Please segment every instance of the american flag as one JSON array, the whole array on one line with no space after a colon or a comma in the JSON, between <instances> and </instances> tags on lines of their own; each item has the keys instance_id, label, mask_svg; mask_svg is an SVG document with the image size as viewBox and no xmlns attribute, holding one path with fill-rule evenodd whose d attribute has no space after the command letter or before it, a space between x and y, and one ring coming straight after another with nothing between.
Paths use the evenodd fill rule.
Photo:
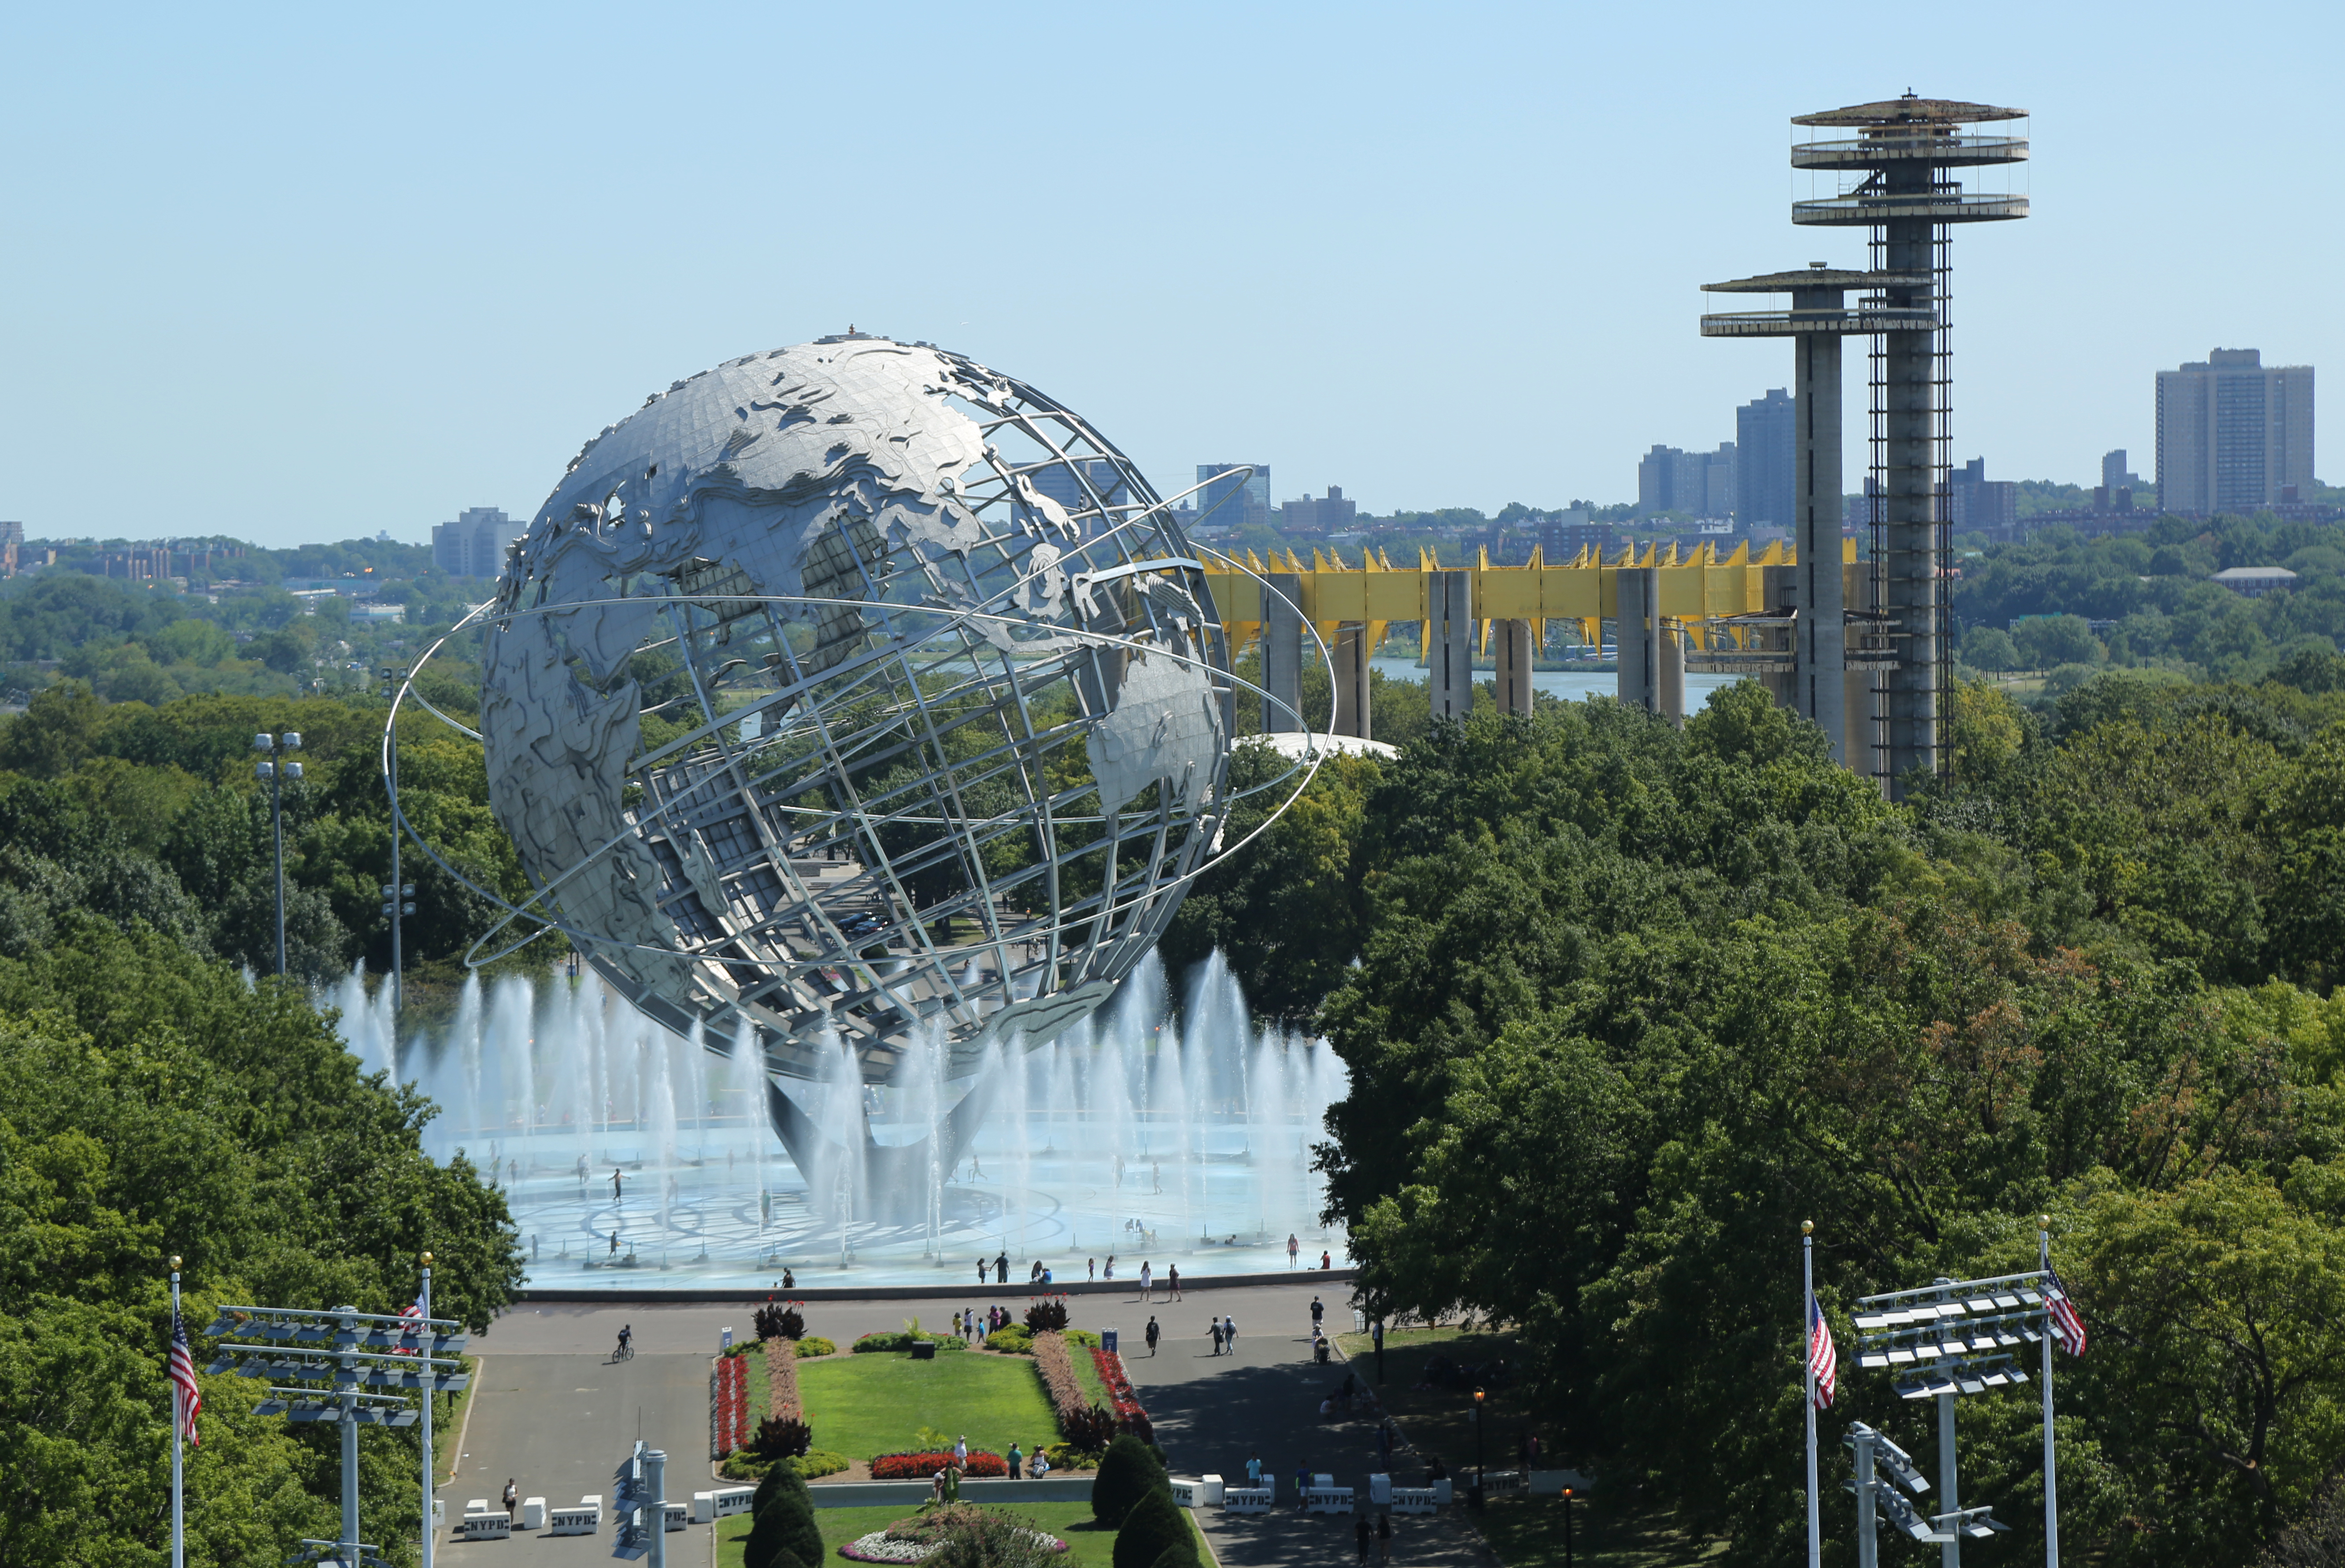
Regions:
<instances>
[{"instance_id":1,"label":"american flag","mask_svg":"<svg viewBox=\"0 0 2345 1568\"><path fill-rule=\"evenodd\" d=\"M1836 1375L1836 1353L1833 1341L1819 1304L1811 1291L1809 1302L1808 1369L1814 1379L1814 1403L1819 1410L1828 1408L1832 1401Z\"/></svg>"},{"instance_id":2,"label":"american flag","mask_svg":"<svg viewBox=\"0 0 2345 1568\"><path fill-rule=\"evenodd\" d=\"M2086 1329L2064 1285L2056 1274L2047 1268L2044 1294L2047 1314L2047 1325L2056 1344L2072 1356L2081 1356L2085 1350L2087 1338Z\"/></svg>"},{"instance_id":3,"label":"american flag","mask_svg":"<svg viewBox=\"0 0 2345 1568\"><path fill-rule=\"evenodd\" d=\"M419 1302L411 1302L400 1315L404 1321L401 1331L402 1344L393 1348L392 1354L419 1355L422 1353L421 1346L415 1342L423 1327L423 1312Z\"/></svg>"},{"instance_id":4,"label":"american flag","mask_svg":"<svg viewBox=\"0 0 2345 1568\"><path fill-rule=\"evenodd\" d=\"M173 1387L174 1413L178 1433L198 1447L201 1443L195 1421L202 1404L188 1341L178 1309L175 1304L167 1373Z\"/></svg>"}]
</instances>

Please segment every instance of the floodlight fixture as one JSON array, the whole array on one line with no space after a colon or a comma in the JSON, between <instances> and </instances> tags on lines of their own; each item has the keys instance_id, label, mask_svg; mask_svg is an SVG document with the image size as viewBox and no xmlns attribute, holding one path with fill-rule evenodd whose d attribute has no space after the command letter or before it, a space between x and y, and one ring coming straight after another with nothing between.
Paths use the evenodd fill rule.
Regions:
<instances>
[{"instance_id":1,"label":"floodlight fixture","mask_svg":"<svg viewBox=\"0 0 2345 1568\"><path fill-rule=\"evenodd\" d=\"M415 1391L426 1406L433 1393L460 1391L472 1376L452 1354L467 1342L461 1322L450 1319L362 1313L349 1306L323 1310L224 1304L205 1334L218 1341L208 1372L277 1380L256 1410L302 1422L332 1422L341 1427L342 1536L339 1543L305 1543L332 1548L345 1568L378 1561L358 1539L358 1428L368 1425L402 1427L428 1420L427 1410L402 1397L371 1390L400 1390ZM248 1336L263 1343L237 1343L229 1335ZM424 1300L428 1302L428 1260Z\"/></svg>"}]
</instances>

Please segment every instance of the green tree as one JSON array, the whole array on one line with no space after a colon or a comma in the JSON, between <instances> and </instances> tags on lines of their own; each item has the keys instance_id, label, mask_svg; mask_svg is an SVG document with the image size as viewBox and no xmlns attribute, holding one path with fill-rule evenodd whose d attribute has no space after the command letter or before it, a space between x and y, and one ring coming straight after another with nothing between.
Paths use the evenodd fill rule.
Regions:
<instances>
[{"instance_id":1,"label":"green tree","mask_svg":"<svg viewBox=\"0 0 2345 1568\"><path fill-rule=\"evenodd\" d=\"M1120 1433L1112 1441L1102 1457L1093 1482L1091 1502L1093 1514L1103 1525L1120 1526L1132 1509L1146 1495L1168 1485L1162 1462L1152 1449L1130 1433Z\"/></svg>"}]
</instances>

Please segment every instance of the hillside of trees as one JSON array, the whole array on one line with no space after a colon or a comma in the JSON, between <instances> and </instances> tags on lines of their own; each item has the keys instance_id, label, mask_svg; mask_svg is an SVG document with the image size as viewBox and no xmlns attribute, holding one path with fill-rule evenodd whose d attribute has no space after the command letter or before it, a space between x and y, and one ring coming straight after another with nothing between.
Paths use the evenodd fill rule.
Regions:
<instances>
[{"instance_id":1,"label":"hillside of trees","mask_svg":"<svg viewBox=\"0 0 2345 1568\"><path fill-rule=\"evenodd\" d=\"M2064 1537L2107 1563L2249 1563L2311 1517L2335 1490L2345 1443L2345 659L2298 664L2292 683L2181 685L2116 671L2033 711L1982 683L1958 693L1954 778L1913 803L1893 807L1828 760L1821 737L1746 685L1722 692L1682 729L1605 700L1435 726L1396 760L1332 763L1254 851L1209 875L1178 917L1170 957L1221 943L1258 1003L1325 1030L1353 1071L1320 1156L1370 1300L1390 1312L1468 1314L1519 1326L1549 1451L1604 1477L1598 1500L1665 1511L1741 1561L1793 1561L1801 1548L1798 1227L1816 1221L1818 1286L1842 1343L1842 1396L1824 1421L1830 1454L1852 1418L1930 1452L1933 1418L1855 1366L1848 1303L1864 1293L2033 1266L2037 1214L2052 1215L2056 1256L2092 1326L2091 1353L2061 1368ZM1964 1497L2014 1527L1998 1552L2016 1562L2041 1552L2040 1446L2032 1397L1964 1400Z\"/></svg>"}]
</instances>

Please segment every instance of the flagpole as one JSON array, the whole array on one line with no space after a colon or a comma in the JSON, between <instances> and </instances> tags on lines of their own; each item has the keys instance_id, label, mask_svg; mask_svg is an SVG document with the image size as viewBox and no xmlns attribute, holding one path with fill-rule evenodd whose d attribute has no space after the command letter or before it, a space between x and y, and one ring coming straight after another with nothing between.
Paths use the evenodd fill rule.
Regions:
<instances>
[{"instance_id":1,"label":"flagpole","mask_svg":"<svg viewBox=\"0 0 2345 1568\"><path fill-rule=\"evenodd\" d=\"M170 1381L171 1467L171 1568L184 1568L184 1524L181 1396L176 1379ZM179 1324L181 1257L175 1254L169 1258L172 1319L175 1328Z\"/></svg>"},{"instance_id":2,"label":"flagpole","mask_svg":"<svg viewBox=\"0 0 2345 1568\"><path fill-rule=\"evenodd\" d=\"M432 1382L431 1359L431 1292L432 1255L428 1250L421 1254L421 1289L418 1303L424 1319L422 1356L425 1359L421 1420L421 1568L432 1568L435 1531L432 1515L435 1490L432 1438Z\"/></svg>"},{"instance_id":3,"label":"flagpole","mask_svg":"<svg viewBox=\"0 0 2345 1568\"><path fill-rule=\"evenodd\" d=\"M2042 1369L2043 1444L2045 1476L2045 1522L2046 1536L2046 1568L2057 1568L2059 1561L2055 1438L2053 1371L2053 1335L2048 1319L2042 1344ZM2039 1266L2050 1278L2048 1227L2050 1216L2041 1216L2039 1233Z\"/></svg>"},{"instance_id":4,"label":"flagpole","mask_svg":"<svg viewBox=\"0 0 2345 1568\"><path fill-rule=\"evenodd\" d=\"M1810 1347L1811 1319L1814 1303L1812 1278L1812 1221L1802 1221L1803 1296L1801 1308L1802 1321L1799 1340L1804 1373L1806 1433L1805 1445L1808 1558L1809 1568L1820 1568L1821 1549L1818 1488L1817 1433L1814 1358Z\"/></svg>"}]
</instances>

